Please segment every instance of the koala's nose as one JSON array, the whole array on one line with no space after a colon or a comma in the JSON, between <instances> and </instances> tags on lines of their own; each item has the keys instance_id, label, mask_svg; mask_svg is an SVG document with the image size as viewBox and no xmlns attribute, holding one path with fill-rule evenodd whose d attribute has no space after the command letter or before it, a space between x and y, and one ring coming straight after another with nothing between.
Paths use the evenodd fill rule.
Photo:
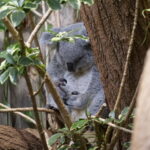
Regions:
<instances>
[{"instance_id":1,"label":"koala's nose","mask_svg":"<svg viewBox=\"0 0 150 150\"><path fill-rule=\"evenodd\" d=\"M68 71L73 72L74 72L74 67L73 63L67 63L67 67Z\"/></svg>"}]
</instances>

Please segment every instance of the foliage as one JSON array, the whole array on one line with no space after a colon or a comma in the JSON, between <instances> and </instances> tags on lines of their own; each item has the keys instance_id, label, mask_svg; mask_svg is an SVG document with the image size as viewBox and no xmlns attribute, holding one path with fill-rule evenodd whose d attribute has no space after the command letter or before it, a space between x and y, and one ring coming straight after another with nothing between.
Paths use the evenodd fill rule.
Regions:
<instances>
[{"instance_id":1,"label":"foliage","mask_svg":"<svg viewBox=\"0 0 150 150\"><path fill-rule=\"evenodd\" d=\"M38 57L39 53L39 50L35 48L28 48L27 47L25 56L24 57L21 53L21 49L19 45L17 44L15 44L10 46L4 51L0 52L0 58L1 58L5 59L1 62L0 69L0 82L1 84L5 83L8 79L14 84L16 84L19 76L23 74L26 66L29 66L34 65L40 68L45 70L45 68L44 66Z\"/></svg>"},{"instance_id":2,"label":"foliage","mask_svg":"<svg viewBox=\"0 0 150 150\"><path fill-rule=\"evenodd\" d=\"M54 36L51 40L51 41L56 42L63 41L70 42L74 43L76 39L79 39L86 40L87 42L88 38L88 37L81 35L71 35L69 34L75 31L64 32L60 32L58 33L53 31L49 31L50 33L54 35Z\"/></svg>"}]
</instances>

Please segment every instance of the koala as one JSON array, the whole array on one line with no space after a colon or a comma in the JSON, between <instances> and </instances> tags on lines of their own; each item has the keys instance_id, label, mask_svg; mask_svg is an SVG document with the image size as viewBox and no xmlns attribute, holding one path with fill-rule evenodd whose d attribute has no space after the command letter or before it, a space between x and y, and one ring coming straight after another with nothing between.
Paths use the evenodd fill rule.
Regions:
<instances>
[{"instance_id":1,"label":"koala","mask_svg":"<svg viewBox=\"0 0 150 150\"><path fill-rule=\"evenodd\" d=\"M47 32L43 32L41 36L40 41L40 46L43 47L48 46L50 51L55 49L55 53L50 61L47 66L47 70L53 81L55 83L59 93L63 100L66 107L70 113L73 122L81 118L86 118L86 111L92 115L96 114L103 103L105 98L102 84L100 80L100 74L94 62L94 58L93 57L92 52L89 41L87 41L80 39L76 39L74 43L67 42L63 41L59 42L52 42L53 35ZM83 23L77 23L72 25L65 27L54 29L55 32L64 32L64 31L68 32L70 36L78 35L82 35L87 36L87 33ZM53 107L58 108L50 93L46 91L47 103Z\"/></svg>"}]
</instances>

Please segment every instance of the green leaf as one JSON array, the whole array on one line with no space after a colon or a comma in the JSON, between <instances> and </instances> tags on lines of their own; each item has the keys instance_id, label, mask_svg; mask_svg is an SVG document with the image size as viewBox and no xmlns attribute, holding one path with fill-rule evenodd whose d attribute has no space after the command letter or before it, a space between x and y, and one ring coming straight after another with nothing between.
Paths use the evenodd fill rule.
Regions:
<instances>
[{"instance_id":1,"label":"green leaf","mask_svg":"<svg viewBox=\"0 0 150 150\"><path fill-rule=\"evenodd\" d=\"M85 126L88 122L88 120L80 120L78 121L72 124L74 125L71 126L71 130L78 129L80 129Z\"/></svg>"},{"instance_id":2,"label":"green leaf","mask_svg":"<svg viewBox=\"0 0 150 150\"><path fill-rule=\"evenodd\" d=\"M79 9L81 5L81 1L79 0L68 0L68 1L73 8L75 9Z\"/></svg>"},{"instance_id":3,"label":"green leaf","mask_svg":"<svg viewBox=\"0 0 150 150\"><path fill-rule=\"evenodd\" d=\"M89 150L97 150L99 148L97 147L93 147L91 148L87 149Z\"/></svg>"},{"instance_id":4,"label":"green leaf","mask_svg":"<svg viewBox=\"0 0 150 150\"><path fill-rule=\"evenodd\" d=\"M12 55L8 54L7 53L5 60L6 58L6 61L10 64L15 64L15 61Z\"/></svg>"},{"instance_id":5,"label":"green leaf","mask_svg":"<svg viewBox=\"0 0 150 150\"><path fill-rule=\"evenodd\" d=\"M7 64L6 60L5 60L1 62L0 66L0 70L2 70L6 68Z\"/></svg>"},{"instance_id":6,"label":"green leaf","mask_svg":"<svg viewBox=\"0 0 150 150\"><path fill-rule=\"evenodd\" d=\"M112 110L109 114L109 118L115 119L115 112L113 111Z\"/></svg>"},{"instance_id":7,"label":"green leaf","mask_svg":"<svg viewBox=\"0 0 150 150\"><path fill-rule=\"evenodd\" d=\"M0 53L0 58L6 58L6 55L9 53L7 51L3 51L1 52Z\"/></svg>"},{"instance_id":8,"label":"green leaf","mask_svg":"<svg viewBox=\"0 0 150 150\"><path fill-rule=\"evenodd\" d=\"M6 29L6 27L2 21L0 21L0 31L5 31Z\"/></svg>"},{"instance_id":9,"label":"green leaf","mask_svg":"<svg viewBox=\"0 0 150 150\"><path fill-rule=\"evenodd\" d=\"M61 7L60 0L47 0L48 4L51 8L51 9L56 10L61 9Z\"/></svg>"},{"instance_id":10,"label":"green leaf","mask_svg":"<svg viewBox=\"0 0 150 150\"><path fill-rule=\"evenodd\" d=\"M26 2L23 7L23 8L30 9L37 8L38 4L36 3L30 2Z\"/></svg>"},{"instance_id":11,"label":"green leaf","mask_svg":"<svg viewBox=\"0 0 150 150\"><path fill-rule=\"evenodd\" d=\"M126 107L122 110L121 114L117 117L120 119L124 119L127 114L129 110L129 107Z\"/></svg>"},{"instance_id":12,"label":"green leaf","mask_svg":"<svg viewBox=\"0 0 150 150\"><path fill-rule=\"evenodd\" d=\"M9 70L9 77L11 82L16 85L18 77L18 70L14 67L10 67Z\"/></svg>"},{"instance_id":13,"label":"green leaf","mask_svg":"<svg viewBox=\"0 0 150 150\"><path fill-rule=\"evenodd\" d=\"M0 75L0 83L3 84L4 84L4 82L8 79L9 75L9 69L8 69Z\"/></svg>"},{"instance_id":14,"label":"green leaf","mask_svg":"<svg viewBox=\"0 0 150 150\"><path fill-rule=\"evenodd\" d=\"M89 38L85 36L81 35L74 35L73 37L76 39L81 39L87 41L89 40Z\"/></svg>"},{"instance_id":15,"label":"green leaf","mask_svg":"<svg viewBox=\"0 0 150 150\"><path fill-rule=\"evenodd\" d=\"M57 149L59 150L68 150L70 148L69 145L63 145L59 148Z\"/></svg>"},{"instance_id":16,"label":"green leaf","mask_svg":"<svg viewBox=\"0 0 150 150\"><path fill-rule=\"evenodd\" d=\"M65 136L61 133L57 133L53 135L52 135L48 141L48 143L50 146L54 144L57 140L63 136Z\"/></svg>"},{"instance_id":17,"label":"green leaf","mask_svg":"<svg viewBox=\"0 0 150 150\"><path fill-rule=\"evenodd\" d=\"M0 11L0 21L2 19L12 12L12 7L6 6L5 6L1 8Z\"/></svg>"},{"instance_id":18,"label":"green leaf","mask_svg":"<svg viewBox=\"0 0 150 150\"><path fill-rule=\"evenodd\" d=\"M143 15L145 19L146 15L145 17L145 12L150 12L150 9L145 9L142 11L142 15Z\"/></svg>"},{"instance_id":19,"label":"green leaf","mask_svg":"<svg viewBox=\"0 0 150 150\"><path fill-rule=\"evenodd\" d=\"M23 4L25 0L17 0L19 6L22 7Z\"/></svg>"},{"instance_id":20,"label":"green leaf","mask_svg":"<svg viewBox=\"0 0 150 150\"><path fill-rule=\"evenodd\" d=\"M10 17L13 25L16 27L17 26L23 21L26 15L24 11L20 10L17 10L13 12Z\"/></svg>"},{"instance_id":21,"label":"green leaf","mask_svg":"<svg viewBox=\"0 0 150 150\"><path fill-rule=\"evenodd\" d=\"M24 56L20 58L18 64L20 64L26 66L30 65L34 62L29 58Z\"/></svg>"}]
</instances>

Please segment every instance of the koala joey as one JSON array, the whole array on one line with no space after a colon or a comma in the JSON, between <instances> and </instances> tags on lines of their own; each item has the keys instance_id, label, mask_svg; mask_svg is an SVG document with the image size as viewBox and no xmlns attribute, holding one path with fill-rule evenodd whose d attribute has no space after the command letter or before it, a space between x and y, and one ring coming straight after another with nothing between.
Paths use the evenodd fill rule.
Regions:
<instances>
[{"instance_id":1,"label":"koala joey","mask_svg":"<svg viewBox=\"0 0 150 150\"><path fill-rule=\"evenodd\" d=\"M40 43L41 47L48 46L50 50L55 48L56 49L55 53L52 58L47 67L47 70L56 86L65 104L71 115L72 120L75 121L81 118L86 118L85 111L90 112L92 116L98 111L100 107L104 102L104 93L102 84L100 80L100 75L94 62L92 52L89 41L87 41L80 39L76 39L74 43L67 42L63 41L59 42L52 42L51 40L53 36L51 33L45 32L41 34ZM83 23L77 23L69 26L57 29L54 29L54 31L59 32L65 32L63 31L69 32L70 36L77 35L82 35L87 36L86 30ZM57 108L57 107L50 93L46 92L47 102L50 105Z\"/></svg>"}]
</instances>

